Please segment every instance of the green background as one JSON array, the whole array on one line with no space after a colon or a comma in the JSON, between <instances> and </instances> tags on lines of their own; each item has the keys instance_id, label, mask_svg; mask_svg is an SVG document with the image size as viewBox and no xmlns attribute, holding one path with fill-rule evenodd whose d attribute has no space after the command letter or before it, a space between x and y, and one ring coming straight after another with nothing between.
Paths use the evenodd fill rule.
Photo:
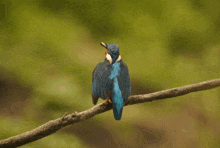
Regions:
<instances>
[{"instance_id":1,"label":"green background","mask_svg":"<svg viewBox=\"0 0 220 148\"><path fill-rule=\"evenodd\" d=\"M4 139L33 129L51 120L61 117L65 112L70 113L76 111L80 112L93 107L91 95L92 73L96 65L105 58L105 50L100 46L100 42L115 43L119 45L122 59L127 63L131 77L132 95L148 93L219 78L220 72L220 0L154 0L138 1L130 0L107 0L103 1L93 0L0 0L0 139ZM46 148L57 147L164 147L175 148L179 147L220 148L220 88L203 91L179 97L124 107L122 121L115 121L112 111L105 112L85 121L66 127L54 134L24 146L26 148L42 147ZM99 103L104 101L99 99Z\"/></svg>"}]
</instances>

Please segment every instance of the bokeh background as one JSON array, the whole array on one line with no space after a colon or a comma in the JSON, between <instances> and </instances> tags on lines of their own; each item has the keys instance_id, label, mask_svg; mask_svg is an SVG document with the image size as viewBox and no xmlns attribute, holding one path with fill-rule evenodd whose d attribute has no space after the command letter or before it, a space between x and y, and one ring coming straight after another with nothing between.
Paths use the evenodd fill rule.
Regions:
<instances>
[{"instance_id":1,"label":"bokeh background","mask_svg":"<svg viewBox=\"0 0 220 148\"><path fill-rule=\"evenodd\" d=\"M75 111L79 112L93 107L91 95L92 71L99 62L104 60L105 50L100 46L100 42L115 43L119 45L122 58L127 64L130 72L132 88L132 95L149 93L218 78L220 77L220 0L154 0L137 1L131 0L104 0L0 0L0 140L34 129L48 121L61 117L66 112L71 113ZM22 146L26 148L77 147L130 147L175 148L220 148L220 88L216 88L183 96L124 107L122 121L115 121L111 110L85 121L66 127L54 134L32 143ZM99 99L99 103L104 102Z\"/></svg>"}]
</instances>

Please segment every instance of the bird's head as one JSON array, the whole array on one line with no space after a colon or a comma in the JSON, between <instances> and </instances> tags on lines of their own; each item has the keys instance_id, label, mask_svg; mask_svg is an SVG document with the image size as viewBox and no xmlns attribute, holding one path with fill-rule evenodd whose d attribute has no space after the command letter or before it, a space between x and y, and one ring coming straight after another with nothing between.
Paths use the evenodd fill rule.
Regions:
<instances>
[{"instance_id":1,"label":"bird's head","mask_svg":"<svg viewBox=\"0 0 220 148\"><path fill-rule=\"evenodd\" d=\"M117 45L113 43L111 43L107 44L103 42L99 43L104 47L106 48L105 57L106 60L109 61L110 64L115 64L113 63L121 61L121 57L119 52L119 48L118 45Z\"/></svg>"}]
</instances>

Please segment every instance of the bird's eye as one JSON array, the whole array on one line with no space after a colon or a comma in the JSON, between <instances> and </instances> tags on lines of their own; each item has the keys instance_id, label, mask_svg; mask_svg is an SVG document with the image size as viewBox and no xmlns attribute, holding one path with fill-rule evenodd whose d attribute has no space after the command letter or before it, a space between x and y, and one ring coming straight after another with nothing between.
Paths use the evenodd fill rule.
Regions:
<instances>
[{"instance_id":1,"label":"bird's eye","mask_svg":"<svg viewBox=\"0 0 220 148\"><path fill-rule=\"evenodd\" d=\"M108 54L108 50L106 50L106 54Z\"/></svg>"}]
</instances>

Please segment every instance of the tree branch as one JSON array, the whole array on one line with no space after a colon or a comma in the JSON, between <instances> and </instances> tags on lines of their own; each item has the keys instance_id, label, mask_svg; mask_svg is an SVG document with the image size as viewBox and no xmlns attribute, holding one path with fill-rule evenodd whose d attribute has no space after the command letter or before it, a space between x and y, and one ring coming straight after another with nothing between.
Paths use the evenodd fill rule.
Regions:
<instances>
[{"instance_id":1,"label":"tree branch","mask_svg":"<svg viewBox=\"0 0 220 148\"><path fill-rule=\"evenodd\" d=\"M111 109L112 109L112 107L111 103L105 102L97 105L87 110L80 112L79 113L75 112L69 115L66 115L66 113L60 118L53 120L50 121L32 130L6 139L0 141L0 148L11 147L9 148L21 146L26 144L37 140L47 136L54 133L60 129L68 125L76 123L80 121L86 120L96 115L107 111ZM171 89L161 91L148 94L130 96L125 102L125 106L139 103L148 102L155 100L170 98L187 94L193 92L211 89L220 86L220 79L214 79L216 80L212 80L199 83Z\"/></svg>"}]
</instances>

